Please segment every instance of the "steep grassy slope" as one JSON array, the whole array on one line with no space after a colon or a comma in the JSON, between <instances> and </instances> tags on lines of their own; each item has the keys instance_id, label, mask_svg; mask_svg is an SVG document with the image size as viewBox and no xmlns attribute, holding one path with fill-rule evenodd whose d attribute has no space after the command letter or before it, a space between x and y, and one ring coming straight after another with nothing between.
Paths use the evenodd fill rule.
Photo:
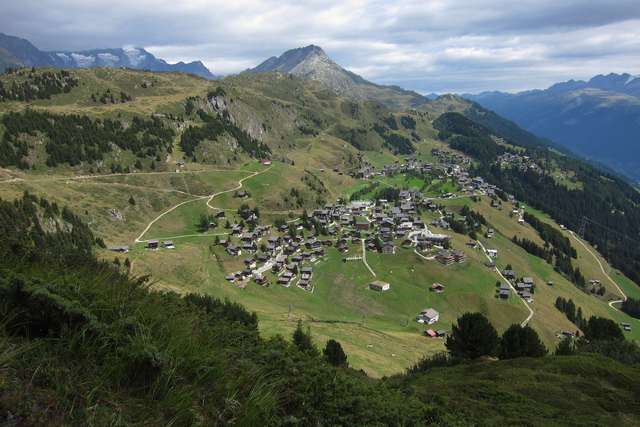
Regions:
<instances>
[{"instance_id":1,"label":"steep grassy slope","mask_svg":"<svg viewBox=\"0 0 640 427\"><path fill-rule=\"evenodd\" d=\"M120 174L82 179L70 179L78 170L71 167L42 168L26 172L10 168L2 171L6 179L19 178L0 184L0 196L13 199L27 190L73 207L109 245L131 245L134 275L152 274L155 288L180 292L198 292L239 301L259 314L262 336L291 333L299 317L310 323L317 343L338 338L351 356L352 365L378 377L400 372L424 354L442 350L443 341L425 339L413 317L423 308L434 307L443 315L436 327L448 330L454 318L469 310L484 312L500 330L524 320L529 312L516 296L502 302L495 297L497 275L482 265L487 260L480 251L465 247L468 237L455 234L454 247L465 250L470 260L464 265L445 267L418 257L411 250L401 250L395 255L367 254L369 263L378 276L393 283L390 294L372 294L365 286L373 278L361 262L343 264L341 255L333 250L317 265L316 286L313 295L298 288L260 287L252 283L242 290L224 280L225 274L242 268L242 258L231 258L219 247L212 247L215 234L227 233L222 220L217 228L204 233L197 229L201 214L214 212L201 197L231 189L253 172L262 172L242 184L251 196L242 200L229 191L212 199L209 205L224 210L231 223L238 220L236 211L243 202L260 209L263 223L273 223L276 219L294 221L303 211L351 194L369 183L347 176L365 160L379 167L406 158L387 140L391 134L410 140L417 157L433 162L432 148L445 148L431 122L440 112L393 113L371 102L355 102L336 96L315 83L281 75L239 76L212 83L177 74L173 85L171 75L115 70L77 70L81 84L69 93L31 103L32 108L46 111L84 113L92 117L145 116L155 112L178 132L172 152L155 164L159 174L145 168L145 173ZM552 304L558 296L573 299L586 312L628 322L628 318L608 307L606 300L615 296L615 290L593 266L593 260L576 244L579 254L576 263L588 278L600 278L608 289L603 300L583 293L543 262L510 242L514 234L540 242L532 228L518 225L507 213L490 208L488 200L454 199L440 202L457 211L465 204L481 212L498 231L498 238L483 243L500 249L500 267L510 263L523 275L532 275L541 286L535 300L532 324L549 348L555 348L557 331L576 329ZM243 153L211 157L204 163L190 161L181 150L180 135L187 126L205 127L197 109L211 115L228 116L234 124L272 150L273 165L265 166ZM424 188L425 195L432 197L459 190L449 181L422 182L400 176L380 179L380 185ZM89 105L92 92L105 89L130 91L134 99L125 103ZM173 251L145 251L133 242L150 225L142 239L174 238L177 246ZM202 140L200 149L216 151L229 140ZM440 296L426 290L435 281L445 284L448 290ZM25 103L0 104L5 111L24 109ZM631 290L638 287L623 276L615 276ZM352 256L362 252L358 243L349 249ZM145 80L156 82L146 88L135 87ZM114 253L101 251L100 256L112 261ZM438 215L426 212L423 219L430 221ZM155 221L160 214L190 200ZM547 280L554 280L554 288L543 287ZM628 336L637 337L638 327ZM187 160L182 167L176 161Z\"/></svg>"},{"instance_id":2,"label":"steep grassy slope","mask_svg":"<svg viewBox=\"0 0 640 427\"><path fill-rule=\"evenodd\" d=\"M372 380L348 369L335 369L312 353L304 353L280 339L262 340L257 336L251 316L239 307L214 301L210 306L195 299L186 300L149 291L105 272L97 277L78 271L72 278L65 274L33 270L19 275L24 295L20 305L12 300L12 307L22 307L22 315L32 313L36 292L40 291L38 317L28 318L33 323L48 315L48 336L23 336L15 326L4 327L0 336L0 406L6 421L33 424L163 424L169 422L180 425L226 422L247 425L281 425L295 420L305 424L366 425L455 425L498 424L561 425L592 423L600 425L635 425L638 420L638 368L625 366L604 357L587 355L473 363L387 380ZM87 325L78 317L63 317L79 303L82 307L81 315L92 320ZM11 289L5 281L11 277L4 271L1 292ZM54 301L60 315L55 316ZM22 327L33 325L23 321Z\"/></svg>"},{"instance_id":3,"label":"steep grassy slope","mask_svg":"<svg viewBox=\"0 0 640 427\"><path fill-rule=\"evenodd\" d=\"M438 406L451 414L450 419L452 423L467 424L469 420L480 419L479 424L488 425L631 425L636 422L630 414L638 404L637 399L638 387L632 384L635 368L625 367L594 356L575 358L558 357L539 359L526 358L494 363L475 364L446 368L436 368L420 376L403 381L422 399L437 402ZM600 377L604 370L615 366L622 370L610 376ZM609 411L614 408L628 408L623 410L626 414L613 414ZM597 386L590 382L597 377L602 378ZM598 387L604 387L607 391L601 394Z\"/></svg>"},{"instance_id":4,"label":"steep grassy slope","mask_svg":"<svg viewBox=\"0 0 640 427\"><path fill-rule=\"evenodd\" d=\"M445 368L435 368L382 380L371 379L348 367L333 367L313 348L303 348L277 337L266 340L258 336L258 318L240 305L195 295L182 296L150 291L143 280L133 280L126 276L126 268L99 263L92 256L93 235L79 218L43 199L27 196L13 203L0 201L0 211L4 216L0 268L0 407L2 423L18 425L191 425L195 424L282 425L394 425L561 424L636 425L640 411L637 398L640 373L637 366L626 366L601 356L585 355L504 361L477 360Z\"/></svg>"}]
</instances>

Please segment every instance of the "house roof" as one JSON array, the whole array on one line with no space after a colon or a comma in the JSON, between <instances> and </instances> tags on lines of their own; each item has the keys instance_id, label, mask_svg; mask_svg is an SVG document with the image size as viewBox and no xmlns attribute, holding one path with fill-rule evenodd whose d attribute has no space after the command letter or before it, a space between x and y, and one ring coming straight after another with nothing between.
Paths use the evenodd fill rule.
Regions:
<instances>
[{"instance_id":1,"label":"house roof","mask_svg":"<svg viewBox=\"0 0 640 427\"><path fill-rule=\"evenodd\" d=\"M432 308L429 308L424 310L420 313L425 317L432 318L438 317L439 315L438 311Z\"/></svg>"},{"instance_id":2,"label":"house roof","mask_svg":"<svg viewBox=\"0 0 640 427\"><path fill-rule=\"evenodd\" d=\"M370 283L370 286L380 286L378 287L390 286L389 283L377 280Z\"/></svg>"}]
</instances>

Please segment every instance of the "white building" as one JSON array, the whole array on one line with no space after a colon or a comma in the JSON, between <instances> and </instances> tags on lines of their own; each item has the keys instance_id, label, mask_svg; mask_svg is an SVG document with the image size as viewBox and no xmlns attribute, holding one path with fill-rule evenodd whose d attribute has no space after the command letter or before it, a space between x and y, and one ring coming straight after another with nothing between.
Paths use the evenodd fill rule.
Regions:
<instances>
[{"instance_id":1,"label":"white building","mask_svg":"<svg viewBox=\"0 0 640 427\"><path fill-rule=\"evenodd\" d=\"M381 292L388 291L390 288L390 284L386 282L378 281L374 281L369 284L369 289Z\"/></svg>"},{"instance_id":2,"label":"white building","mask_svg":"<svg viewBox=\"0 0 640 427\"><path fill-rule=\"evenodd\" d=\"M416 318L417 322L420 323L425 323L430 325L436 323L439 319L439 314L435 309L431 308L422 311Z\"/></svg>"}]
</instances>

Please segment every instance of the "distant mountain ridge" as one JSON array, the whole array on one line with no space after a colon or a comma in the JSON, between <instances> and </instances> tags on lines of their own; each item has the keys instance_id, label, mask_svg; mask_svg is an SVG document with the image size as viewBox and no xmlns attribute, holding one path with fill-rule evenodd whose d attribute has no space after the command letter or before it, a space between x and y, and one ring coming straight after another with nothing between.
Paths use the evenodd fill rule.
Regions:
<instances>
[{"instance_id":1,"label":"distant mountain ridge","mask_svg":"<svg viewBox=\"0 0 640 427\"><path fill-rule=\"evenodd\" d=\"M428 102L427 98L415 92L402 89L396 86L384 86L375 84L352 72L345 69L335 62L318 46L312 44L304 47L288 50L278 57L273 56L264 61L257 66L244 72L249 73L277 72L295 75L307 79L319 81L328 88L339 94L359 100L371 100L379 102L392 109L404 109L418 106Z\"/></svg>"},{"instance_id":2,"label":"distant mountain ridge","mask_svg":"<svg viewBox=\"0 0 640 427\"><path fill-rule=\"evenodd\" d=\"M141 48L135 47L96 49L81 51L66 51L48 52L40 50L27 40L0 33L0 70L10 67L21 66L44 66L74 68L112 67L121 67L162 72L184 72L193 74L204 78L211 79L216 78L204 65L200 60L187 63L181 62L170 64Z\"/></svg>"},{"instance_id":3,"label":"distant mountain ridge","mask_svg":"<svg viewBox=\"0 0 640 427\"><path fill-rule=\"evenodd\" d=\"M466 94L462 96L511 120L531 132L554 141L570 150L587 158L601 163L640 183L640 77L628 73L618 74L612 73L605 75L598 75L586 81L572 80L555 84L544 90L533 90L517 93L485 92L476 95Z\"/></svg>"}]
</instances>

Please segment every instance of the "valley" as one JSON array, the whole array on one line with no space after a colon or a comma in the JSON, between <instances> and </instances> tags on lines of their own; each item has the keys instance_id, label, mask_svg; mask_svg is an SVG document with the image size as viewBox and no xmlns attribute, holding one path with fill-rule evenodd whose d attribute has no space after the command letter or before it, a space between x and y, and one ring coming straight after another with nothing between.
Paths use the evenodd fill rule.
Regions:
<instances>
[{"instance_id":1,"label":"valley","mask_svg":"<svg viewBox=\"0 0 640 427\"><path fill-rule=\"evenodd\" d=\"M49 2L4 2L0 21L0 427L63 426L216 426L314 427L640 426L640 77L632 73L640 64L640 10L634 2L290 2L151 1L139 2Z\"/></svg>"},{"instance_id":2,"label":"valley","mask_svg":"<svg viewBox=\"0 0 640 427\"><path fill-rule=\"evenodd\" d=\"M580 290L550 265L511 242L513 236L541 242L535 230L518 222L511 212L519 203L506 201L497 209L485 189L462 190L470 181L459 182L460 173L471 165L468 157L450 150L444 143L429 136L415 143L417 155L401 155L386 151L356 151L350 145L328 133L299 138L286 145L286 161L274 160L265 165L255 160L220 166L179 159L179 143L164 165L158 161L158 171L72 176L63 168L33 173L5 170L6 180L0 186L1 198L19 197L24 191L48 197L77 211L110 248L128 247L123 255L104 249L98 255L107 261L118 257L120 265L129 258L131 276L152 276L152 289L182 293L195 292L240 302L258 315L262 336L291 335L299 319L309 326L314 339L320 346L328 339L338 339L349 355L351 366L376 377L399 373L425 355L444 351L444 339L424 337L425 327L414 320L422 309L433 307L441 316L433 328L448 331L452 322L464 312L477 311L486 315L500 331L515 323L531 324L549 349L556 347L561 331L576 331L576 327L553 305L558 297L572 299L586 316L596 315L635 325L627 337L637 341L640 331L633 319L608 305L608 301L620 299L617 282L632 295L638 295L637 286L603 262L603 270L614 274L617 283L613 284L594 261L595 250L566 230L579 254L575 262L587 279L600 281L607 291L601 298ZM336 246L340 236L355 232L352 225L340 226L340 234L329 235L321 231L317 238L332 245L323 245L322 255L301 262L298 268L313 267L312 290L297 286L298 276L285 286L278 284L278 276L269 269L263 273L265 284L256 283L254 273L229 282L227 275L247 268L243 260L262 255L267 239L287 237L290 227L310 238L314 230L302 228L302 216L339 200L374 200L381 189L396 191L415 189L421 207L414 220L420 219L428 231L449 236L451 247L464 253L466 261L448 266L436 261L437 248L418 253L414 242L404 246L401 238L392 238L393 254L384 254L357 238L346 239L341 253ZM240 247L239 237L224 225L240 223L239 207L259 208L258 226L272 226L258 240L255 249L234 256L216 241L225 240ZM444 211L458 216L464 206L480 214L487 222L477 230L478 246L468 247L469 237L431 224L442 220ZM497 298L497 284L508 282L499 272L509 267L535 281L537 287L529 304L515 294L515 287L506 299ZM377 293L367 286L376 279L392 284L389 291ZM486 267L488 259L483 249L497 249L496 270ZM561 230L549 217L533 208L521 207L554 227ZM152 240L161 245L170 239L173 249L146 250ZM420 121L417 126L425 135L435 135L430 121ZM201 218L217 217L214 225L201 230ZM417 164L435 171L425 175L415 173ZM444 285L444 293L429 290L434 282ZM364 217L372 221L373 205L369 206ZM346 169L339 165L360 164L360 168ZM288 224L283 233L274 224ZM486 237L489 227L495 231L491 238ZM298 190L303 203L296 200Z\"/></svg>"}]
</instances>

